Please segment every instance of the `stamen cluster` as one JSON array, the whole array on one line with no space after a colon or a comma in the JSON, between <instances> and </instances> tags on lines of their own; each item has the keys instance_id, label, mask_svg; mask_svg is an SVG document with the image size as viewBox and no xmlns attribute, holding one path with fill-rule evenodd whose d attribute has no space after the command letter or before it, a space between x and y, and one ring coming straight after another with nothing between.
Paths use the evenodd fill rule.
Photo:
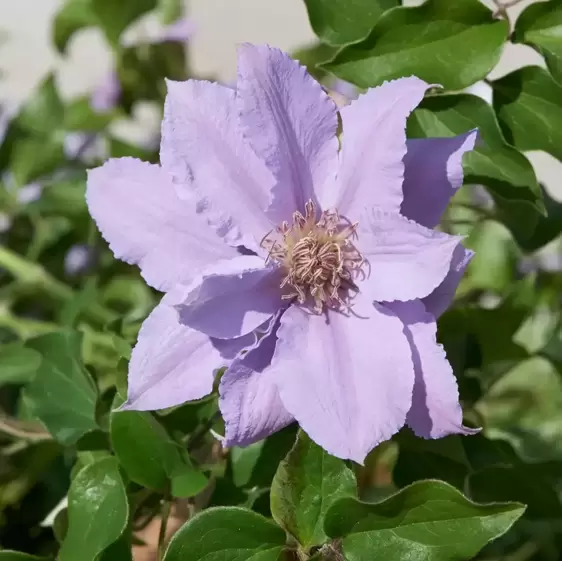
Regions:
<instances>
[{"instance_id":1,"label":"stamen cluster","mask_svg":"<svg viewBox=\"0 0 562 561\"><path fill-rule=\"evenodd\" d=\"M349 308L350 292L357 289L353 280L364 263L364 259L351 240L356 234L357 223L353 224L341 217L336 210L322 212L319 216L314 202L310 200L305 205L305 215L298 211L293 214L292 225L285 221L276 230L269 233L262 241L261 245L269 251L268 259L273 259L287 272L281 283L281 288L289 287L290 291L283 295L284 299L296 299L302 304L311 301L315 312L321 313L325 306L333 308Z\"/></svg>"}]
</instances>

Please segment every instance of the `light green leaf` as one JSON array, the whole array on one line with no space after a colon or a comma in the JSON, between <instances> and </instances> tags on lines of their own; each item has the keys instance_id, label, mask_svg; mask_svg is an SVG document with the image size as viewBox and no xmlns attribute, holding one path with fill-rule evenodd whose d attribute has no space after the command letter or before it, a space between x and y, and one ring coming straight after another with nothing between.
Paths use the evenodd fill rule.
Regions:
<instances>
[{"instance_id":1,"label":"light green leaf","mask_svg":"<svg viewBox=\"0 0 562 561\"><path fill-rule=\"evenodd\" d=\"M206 509L187 522L173 537L164 557L164 561L278 561L285 544L285 532L271 521L248 509L232 507Z\"/></svg>"},{"instance_id":2,"label":"light green leaf","mask_svg":"<svg viewBox=\"0 0 562 561\"><path fill-rule=\"evenodd\" d=\"M452 137L478 127L481 141L474 150L463 157L463 165L466 184L484 185L493 197L499 211L499 217L513 230L522 237L528 237L532 232L544 208L541 191L532 166L523 154L507 144L502 134L492 108L483 99L467 94L433 96L426 98L408 121L408 137L415 138Z\"/></svg>"},{"instance_id":3,"label":"light green leaf","mask_svg":"<svg viewBox=\"0 0 562 561\"><path fill-rule=\"evenodd\" d=\"M494 107L508 141L521 150L543 150L562 161L562 85L557 83L547 71L537 66L526 66L492 83L494 90Z\"/></svg>"},{"instance_id":4,"label":"light green leaf","mask_svg":"<svg viewBox=\"0 0 562 561\"><path fill-rule=\"evenodd\" d=\"M158 0L158 9L160 20L164 25L171 24L176 21L182 16L184 8L184 2L181 0Z\"/></svg>"},{"instance_id":5,"label":"light green leaf","mask_svg":"<svg viewBox=\"0 0 562 561\"><path fill-rule=\"evenodd\" d=\"M31 414L41 420L54 437L62 444L71 445L87 432L97 428L95 413L97 396L96 387L81 362L81 347L82 337L80 333L71 331L58 331L27 341L26 346L42 354L42 362L33 381L26 388L24 394Z\"/></svg>"},{"instance_id":6,"label":"light green leaf","mask_svg":"<svg viewBox=\"0 0 562 561\"><path fill-rule=\"evenodd\" d=\"M521 42L533 46L543 55L550 70L557 81L562 82L562 4L556 0L534 3L526 8L517 19L513 38L514 42Z\"/></svg>"},{"instance_id":7,"label":"light green leaf","mask_svg":"<svg viewBox=\"0 0 562 561\"><path fill-rule=\"evenodd\" d=\"M207 484L207 479L191 465L184 451L168 435L163 427L147 412L125 411L113 411L111 415L110 430L112 444L114 452L123 468L132 481L156 491L165 491L170 479L172 480L172 493L176 496L193 496L200 492ZM123 401L117 397L113 407L119 406Z\"/></svg>"},{"instance_id":8,"label":"light green leaf","mask_svg":"<svg viewBox=\"0 0 562 561\"><path fill-rule=\"evenodd\" d=\"M305 0L311 25L314 31L322 41L329 44L340 45L353 42L365 37L371 30L384 11L401 5L399 0Z\"/></svg>"},{"instance_id":9,"label":"light green leaf","mask_svg":"<svg viewBox=\"0 0 562 561\"><path fill-rule=\"evenodd\" d=\"M0 386L4 384L23 384L32 380L41 363L41 355L32 349L24 347L21 343L13 343L0 346Z\"/></svg>"},{"instance_id":10,"label":"light green leaf","mask_svg":"<svg viewBox=\"0 0 562 561\"><path fill-rule=\"evenodd\" d=\"M271 490L271 512L277 523L293 535L306 550L313 546L323 544L327 539L323 529L325 515L331 505L338 499L348 496L355 497L357 493L357 484L353 473L346 465L344 461L331 456L301 431L293 448L281 463L273 480Z\"/></svg>"},{"instance_id":11,"label":"light green leaf","mask_svg":"<svg viewBox=\"0 0 562 561\"><path fill-rule=\"evenodd\" d=\"M379 85L386 80L412 75L416 75L430 83L440 84L446 88L455 90L464 88L484 78L498 61L508 34L508 22L493 19L491 12L477 0L429 0L421 6L412 8L401 7L391 10L382 15L369 35L362 41L343 48L332 61L323 66L340 78L362 87L370 87Z\"/></svg>"},{"instance_id":12,"label":"light green leaf","mask_svg":"<svg viewBox=\"0 0 562 561\"><path fill-rule=\"evenodd\" d=\"M59 166L65 162L65 158L63 146L61 142L54 138L46 138L40 137L29 136L16 139L13 144L11 158L11 170L16 183L21 186L51 173L56 170Z\"/></svg>"},{"instance_id":13,"label":"light green leaf","mask_svg":"<svg viewBox=\"0 0 562 561\"><path fill-rule=\"evenodd\" d=\"M118 539L126 528L128 519L128 507L126 491L120 475L118 463L115 458L110 457L86 466L78 473L72 482L69 494L68 514L69 526L59 554L60 561L94 561L99 554Z\"/></svg>"},{"instance_id":14,"label":"light green leaf","mask_svg":"<svg viewBox=\"0 0 562 561\"><path fill-rule=\"evenodd\" d=\"M399 561L407 557L409 561L462 561L473 558L488 542L504 534L525 511L525 507L517 503L508 503L484 505L473 503L452 486L438 481L421 481L403 489L395 495L377 504L362 503L354 499L341 499L331 507L327 516L325 530L330 537L337 538L343 537L343 553L351 561L372 561L374 551L384 561Z\"/></svg>"}]
</instances>

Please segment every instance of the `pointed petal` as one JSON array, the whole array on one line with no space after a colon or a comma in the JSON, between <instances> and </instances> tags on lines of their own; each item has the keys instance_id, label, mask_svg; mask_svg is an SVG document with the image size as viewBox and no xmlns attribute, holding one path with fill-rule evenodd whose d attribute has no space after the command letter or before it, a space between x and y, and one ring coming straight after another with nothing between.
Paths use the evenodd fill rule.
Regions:
<instances>
[{"instance_id":1,"label":"pointed petal","mask_svg":"<svg viewBox=\"0 0 562 561\"><path fill-rule=\"evenodd\" d=\"M481 430L464 427L456 379L443 347L437 343L436 336L437 329L434 317L427 312L420 301L389 303L388 307L398 315L404 323L411 346L415 369L415 380L412 405L407 418L407 423L418 436L425 438L439 438L452 434L474 434Z\"/></svg>"},{"instance_id":2,"label":"pointed petal","mask_svg":"<svg viewBox=\"0 0 562 561\"><path fill-rule=\"evenodd\" d=\"M234 257L239 253L224 243L207 224L196 215L193 204L180 200L176 195L168 175L159 167L132 158L110 159L101 167L88 171L87 200L89 210L97 225L116 257L125 261L139 266L143 276L150 285L160 290L168 290L177 282L189 283L206 267L218 261Z\"/></svg>"},{"instance_id":3,"label":"pointed petal","mask_svg":"<svg viewBox=\"0 0 562 561\"><path fill-rule=\"evenodd\" d=\"M447 309L453 299L458 286L470 261L475 253L459 244L454 251L449 272L443 281L433 292L423 299L427 311L437 318Z\"/></svg>"},{"instance_id":4,"label":"pointed petal","mask_svg":"<svg viewBox=\"0 0 562 561\"><path fill-rule=\"evenodd\" d=\"M410 300L427 296L441 283L449 272L454 251L462 238L428 229L398 214L385 212L378 209L373 209L369 212L365 212L359 224L357 247L368 262L369 277L360 282L360 289L376 301Z\"/></svg>"},{"instance_id":5,"label":"pointed petal","mask_svg":"<svg viewBox=\"0 0 562 561\"><path fill-rule=\"evenodd\" d=\"M377 206L390 211L399 211L402 200L402 186L404 174L403 158L406 153L406 119L423 98L426 91L430 86L416 77L410 77L387 82L376 88L371 89L349 105L340 109L343 129L343 143L340 168L336 188L328 190L321 202L323 208L334 207L342 214L354 221L358 218L363 208Z\"/></svg>"},{"instance_id":6,"label":"pointed petal","mask_svg":"<svg viewBox=\"0 0 562 561\"><path fill-rule=\"evenodd\" d=\"M265 45L259 46L243 44L238 49L238 102L240 110L240 123L246 137L258 156L265 162L277 180L268 214L275 223L291 219L292 212L303 211L307 199L315 200L314 188L323 189L332 186L337 168L338 151L337 128L337 114L335 105L319 84L309 75L305 68L281 51Z\"/></svg>"},{"instance_id":7,"label":"pointed petal","mask_svg":"<svg viewBox=\"0 0 562 561\"><path fill-rule=\"evenodd\" d=\"M296 419L307 434L332 455L361 463L372 448L388 439L402 427L411 404L414 375L410 348L399 319L380 305L371 305L366 299L359 297L355 300L354 315L345 316L331 311L327 315L310 315L294 305L282 316L277 345L269 374L275 378L284 406Z\"/></svg>"},{"instance_id":8,"label":"pointed petal","mask_svg":"<svg viewBox=\"0 0 562 561\"><path fill-rule=\"evenodd\" d=\"M185 289L181 295L174 295L175 308L179 311L181 323L213 337L228 339L241 336L257 328L284 306L279 286L281 281L277 269L265 267L263 259L255 256L241 256L218 266L203 274L201 278Z\"/></svg>"},{"instance_id":9,"label":"pointed petal","mask_svg":"<svg viewBox=\"0 0 562 561\"><path fill-rule=\"evenodd\" d=\"M133 350L129 366L128 385L128 399L123 408L134 410L153 410L166 408L205 396L212 391L215 370L224 365L225 361L208 336L179 323L177 311L168 304L166 295L161 302L146 319L141 328L137 343Z\"/></svg>"},{"instance_id":10,"label":"pointed petal","mask_svg":"<svg viewBox=\"0 0 562 561\"><path fill-rule=\"evenodd\" d=\"M230 88L205 81L189 80L185 82L167 81L168 91L165 104L162 128L161 157L162 165L171 175L181 197L196 199L199 211L231 245L245 245L255 250L263 237L273 226L264 214L269 204L273 178L264 163L260 161L243 139L238 127L238 112L236 106L236 92Z\"/></svg>"},{"instance_id":11,"label":"pointed petal","mask_svg":"<svg viewBox=\"0 0 562 561\"><path fill-rule=\"evenodd\" d=\"M478 135L477 129L452 138L415 139L407 141L407 153L404 159L405 170L403 190L404 198L401 208L401 214L429 228L435 227L438 223L452 196L463 184L463 170L462 163L463 155L474 148Z\"/></svg>"},{"instance_id":12,"label":"pointed petal","mask_svg":"<svg viewBox=\"0 0 562 561\"><path fill-rule=\"evenodd\" d=\"M277 338L276 333L279 324L277 315L271 322L266 334L250 348L245 355L235 360L221 378L219 389L220 398L219 404L225 423L225 446L245 446L262 439L290 424L294 419L285 409L280 399L276 385L266 371L271 362Z\"/></svg>"}]
</instances>

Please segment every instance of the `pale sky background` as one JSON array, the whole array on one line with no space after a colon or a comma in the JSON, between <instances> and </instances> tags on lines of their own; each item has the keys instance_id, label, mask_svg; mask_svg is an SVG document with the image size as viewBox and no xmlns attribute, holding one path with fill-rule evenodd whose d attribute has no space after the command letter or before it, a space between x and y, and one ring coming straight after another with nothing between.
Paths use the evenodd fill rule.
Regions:
<instances>
[{"instance_id":1,"label":"pale sky background","mask_svg":"<svg viewBox=\"0 0 562 561\"><path fill-rule=\"evenodd\" d=\"M64 0L0 0L0 33L7 35L0 45L0 103L18 104L47 72L53 69L57 71L59 86L66 97L88 92L102 81L111 67L111 57L101 35L93 30L80 31L70 43L69 56L62 60L50 44L50 21ZM260 43L265 42L289 51L314 39L302 0L189 0L189 13L197 29L191 43L191 60L195 71L213 74L221 80L230 81L235 77L235 48L237 43L245 41ZM562 200L562 164L546 154L528 153L539 178L558 199ZM532 50L523 46L512 46L505 51L499 66L491 76L497 77L526 64L542 64L541 58ZM154 125L152 113L140 111L136 131ZM511 11L513 15L534 0L526 0ZM419 4L420 0L406 0L406 4ZM142 33L142 29L132 29L131 34ZM152 21L142 25L150 27Z\"/></svg>"}]
</instances>

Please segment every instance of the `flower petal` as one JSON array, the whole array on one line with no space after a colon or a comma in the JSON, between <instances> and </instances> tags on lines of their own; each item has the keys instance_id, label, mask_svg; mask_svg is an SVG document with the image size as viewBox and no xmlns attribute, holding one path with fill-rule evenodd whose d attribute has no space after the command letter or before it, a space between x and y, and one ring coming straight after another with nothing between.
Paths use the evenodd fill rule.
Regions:
<instances>
[{"instance_id":1,"label":"flower petal","mask_svg":"<svg viewBox=\"0 0 562 561\"><path fill-rule=\"evenodd\" d=\"M453 299L459 283L463 276L466 268L474 255L473 251L465 248L459 244L453 253L450 270L443 281L433 292L423 299L427 311L437 318L447 309Z\"/></svg>"},{"instance_id":2,"label":"flower petal","mask_svg":"<svg viewBox=\"0 0 562 561\"><path fill-rule=\"evenodd\" d=\"M415 380L412 405L407 417L407 423L418 436L425 438L439 438L452 434L474 434L481 430L464 427L456 379L443 347L437 343L436 336L437 327L434 317L426 311L421 301L404 302L396 302L388 305L404 322L406 333L411 345L415 370Z\"/></svg>"},{"instance_id":3,"label":"flower petal","mask_svg":"<svg viewBox=\"0 0 562 561\"><path fill-rule=\"evenodd\" d=\"M232 245L244 245L256 250L259 242L272 226L265 213L269 203L274 180L264 163L260 161L244 140L238 128L238 111L236 107L236 91L230 88L205 81L189 80L185 82L167 81L168 89L162 126L161 159L163 167L171 174L181 197L194 197L198 203L198 209L226 240Z\"/></svg>"},{"instance_id":4,"label":"flower petal","mask_svg":"<svg viewBox=\"0 0 562 561\"><path fill-rule=\"evenodd\" d=\"M166 295L144 322L139 333L138 341L133 350L129 366L128 385L128 397L123 409L138 410L156 410L178 405L187 401L201 398L212 391L215 376L214 371L226 363L210 338L206 335L180 324L177 311L169 303L169 299Z\"/></svg>"},{"instance_id":5,"label":"flower petal","mask_svg":"<svg viewBox=\"0 0 562 561\"><path fill-rule=\"evenodd\" d=\"M407 140L407 153L404 159L405 171L403 189L404 198L401 208L401 214L429 228L435 227L439 222L444 211L453 195L463 182L463 170L462 163L463 155L467 152L473 150L478 137L478 130L473 130L467 133L451 138L436 138Z\"/></svg>"},{"instance_id":6,"label":"flower petal","mask_svg":"<svg viewBox=\"0 0 562 561\"><path fill-rule=\"evenodd\" d=\"M360 290L366 292L370 298L376 301L410 300L427 296L443 281L450 269L453 254L461 239L457 236L453 236L426 228L398 214L385 212L378 209L372 209L365 213L359 224L357 245L362 254L368 262L369 276L360 282Z\"/></svg>"},{"instance_id":7,"label":"flower petal","mask_svg":"<svg viewBox=\"0 0 562 561\"><path fill-rule=\"evenodd\" d=\"M255 329L267 320L284 306L279 286L281 281L277 269L265 267L262 259L255 256L242 256L219 265L208 272L190 286L185 288L182 295L174 296L181 323L213 337L228 339L241 336Z\"/></svg>"},{"instance_id":8,"label":"flower petal","mask_svg":"<svg viewBox=\"0 0 562 561\"><path fill-rule=\"evenodd\" d=\"M342 214L353 220L357 219L363 208L377 206L392 211L398 211L402 202L402 186L404 174L403 158L406 153L406 120L410 113L422 100L426 91L430 86L416 77L410 77L387 82L376 88L371 89L350 104L340 109L343 129L343 145L336 189L329 189L321 200L322 208L335 207Z\"/></svg>"},{"instance_id":9,"label":"flower petal","mask_svg":"<svg viewBox=\"0 0 562 561\"><path fill-rule=\"evenodd\" d=\"M296 419L311 438L333 455L361 463L372 448L389 438L403 426L411 403L414 374L409 344L403 332L403 324L392 312L359 296L356 300L354 310L358 314L347 316L333 312L323 315L311 315L294 305L282 316L277 345L272 362L271 371L266 373L275 378L283 404Z\"/></svg>"},{"instance_id":10,"label":"flower petal","mask_svg":"<svg viewBox=\"0 0 562 561\"><path fill-rule=\"evenodd\" d=\"M277 388L267 371L273 355L277 339L276 332L279 324L277 315L271 322L266 334L242 357L235 360L221 378L219 389L220 398L219 404L225 423L225 446L245 446L262 439L290 424L294 419L285 409L279 397Z\"/></svg>"},{"instance_id":11,"label":"flower petal","mask_svg":"<svg viewBox=\"0 0 562 561\"><path fill-rule=\"evenodd\" d=\"M238 101L240 112L240 123L245 136L258 156L263 159L277 180L268 214L274 222L290 221L293 211L304 211L304 205L308 199L315 200L314 188L323 189L333 184L338 163L337 117L336 106L322 88L308 73L305 68L281 51L265 45L257 46L242 44L238 51Z\"/></svg>"},{"instance_id":12,"label":"flower petal","mask_svg":"<svg viewBox=\"0 0 562 561\"><path fill-rule=\"evenodd\" d=\"M218 261L238 256L238 252L224 243L207 224L196 215L193 204L180 200L176 195L168 175L160 167L131 158L111 159L100 167L88 172L87 203L91 214L116 257L129 263L138 264L145 279L150 285L160 290L168 290L177 282L189 283L204 268Z\"/></svg>"}]
</instances>

